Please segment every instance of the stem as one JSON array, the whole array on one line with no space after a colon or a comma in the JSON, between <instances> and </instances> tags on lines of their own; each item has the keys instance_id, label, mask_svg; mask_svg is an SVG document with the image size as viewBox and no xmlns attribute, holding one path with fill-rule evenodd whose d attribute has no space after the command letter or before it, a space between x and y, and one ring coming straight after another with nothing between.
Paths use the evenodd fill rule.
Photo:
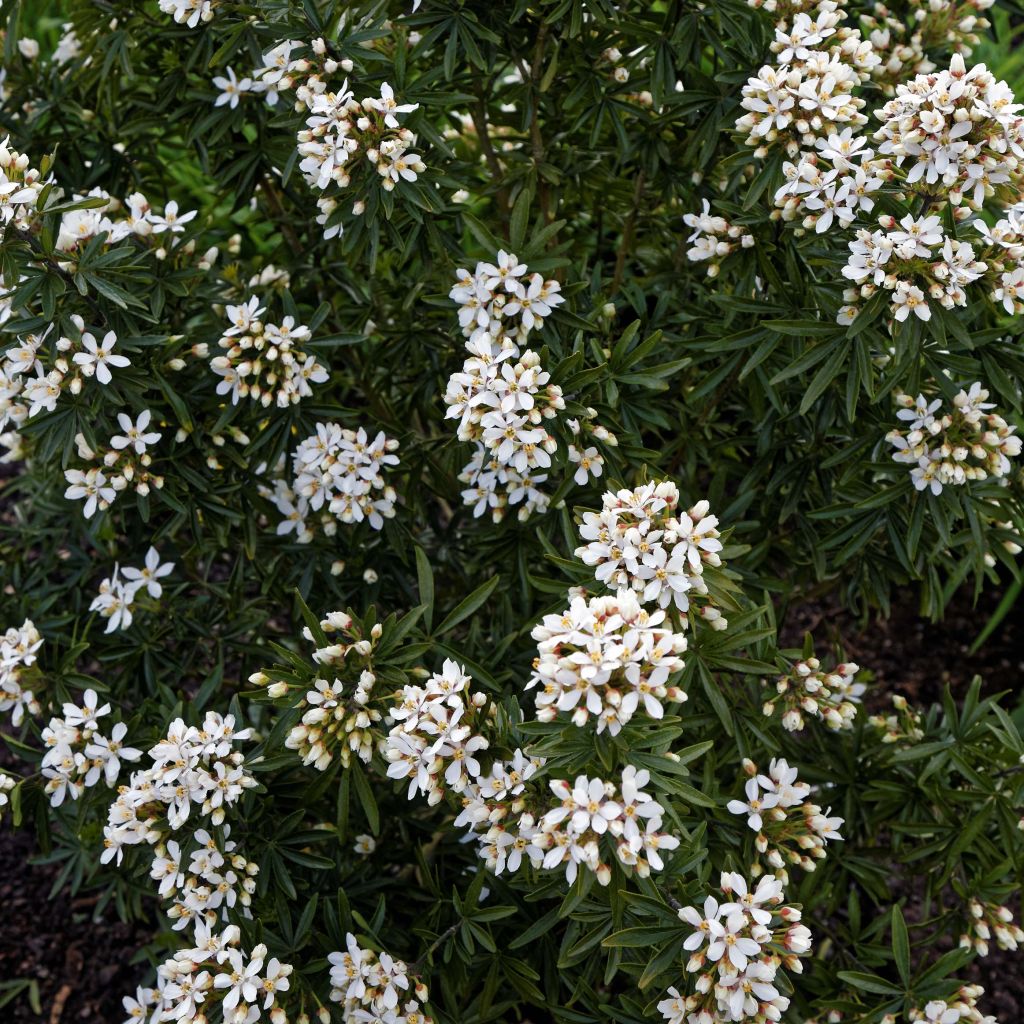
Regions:
<instances>
[{"instance_id":1,"label":"stem","mask_svg":"<svg viewBox=\"0 0 1024 1024\"><path fill-rule=\"evenodd\" d=\"M501 182L505 174L490 137L486 103L483 94L478 97L475 109L471 115L479 140L481 152L492 175L496 182ZM503 215L507 215L509 207L508 193L505 186L501 183L496 190L496 201ZM489 92L491 87L489 82L486 91Z\"/></svg>"},{"instance_id":2,"label":"stem","mask_svg":"<svg viewBox=\"0 0 1024 1024\"><path fill-rule=\"evenodd\" d=\"M461 917L435 940L423 955L416 960L409 968L409 973L413 974L418 973L419 969L443 943L453 936L461 927L465 920Z\"/></svg>"},{"instance_id":3,"label":"stem","mask_svg":"<svg viewBox=\"0 0 1024 1024\"><path fill-rule=\"evenodd\" d=\"M613 295L619 291L625 271L626 260L633 246L636 222L645 181L645 172L641 169L638 173L636 178L631 208L624 223L622 237L617 254L615 267L611 290Z\"/></svg>"},{"instance_id":4,"label":"stem","mask_svg":"<svg viewBox=\"0 0 1024 1024\"><path fill-rule=\"evenodd\" d=\"M531 150L537 178L537 195L545 223L549 224L554 220L549 185L541 176L539 168L545 157L545 146L539 123L539 104L540 96L539 85L541 77L543 58L549 27L545 22L539 28L533 54L533 58L529 70L521 58L516 57L516 62L524 81L529 83L531 90L531 105L530 128Z\"/></svg>"},{"instance_id":5,"label":"stem","mask_svg":"<svg viewBox=\"0 0 1024 1024\"><path fill-rule=\"evenodd\" d=\"M261 188L271 212L283 236L294 254L301 257L305 250L287 217L279 194L270 179L269 175L264 174L261 179Z\"/></svg>"}]
</instances>

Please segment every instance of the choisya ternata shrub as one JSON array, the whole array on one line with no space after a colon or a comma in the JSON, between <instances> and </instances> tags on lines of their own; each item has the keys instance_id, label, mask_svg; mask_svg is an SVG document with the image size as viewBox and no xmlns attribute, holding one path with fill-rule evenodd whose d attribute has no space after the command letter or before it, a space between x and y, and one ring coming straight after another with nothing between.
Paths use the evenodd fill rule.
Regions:
<instances>
[{"instance_id":1,"label":"choisya ternata shrub","mask_svg":"<svg viewBox=\"0 0 1024 1024\"><path fill-rule=\"evenodd\" d=\"M1015 895L1024 861L1024 743L1013 705L972 689L929 708L873 685L869 651L854 663L819 636L791 649L778 636L786 608L827 592L854 610L885 608L899 585L935 617L959 586L996 588L1018 569L1024 229L1022 85L983 63L1018 12L1016 2L538 2L137 0L118 5L59 0L6 5L0 160L0 706L4 735L0 814L64 863L62 880L160 932L123 1007L127 1021L244 1022L827 1022L994 1021L1000 1010L971 978L972 962L1022 941Z\"/></svg>"}]
</instances>

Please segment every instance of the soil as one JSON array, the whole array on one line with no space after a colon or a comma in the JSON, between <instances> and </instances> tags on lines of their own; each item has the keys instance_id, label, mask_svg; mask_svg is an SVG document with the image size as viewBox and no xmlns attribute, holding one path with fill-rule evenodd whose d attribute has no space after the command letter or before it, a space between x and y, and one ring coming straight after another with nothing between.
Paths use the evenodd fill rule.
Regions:
<instances>
[{"instance_id":1,"label":"soil","mask_svg":"<svg viewBox=\"0 0 1024 1024\"><path fill-rule=\"evenodd\" d=\"M4 918L0 931L0 985L25 979L36 983L34 998L23 988L0 1012L3 1024L119 1024L124 1018L121 996L133 993L145 966L130 963L135 953L150 938L147 928L118 922L113 912L95 918L95 897L72 899L66 890L47 898L59 869L59 865L33 865L34 838L29 832L14 832L6 821L0 832L0 905ZM7 994L0 988L0 1002Z\"/></svg>"},{"instance_id":2,"label":"soil","mask_svg":"<svg viewBox=\"0 0 1024 1024\"><path fill-rule=\"evenodd\" d=\"M120 924L110 912L96 920L93 901L73 899L64 891L47 901L58 867L32 863L33 841L27 833L13 833L7 821L0 828L0 908L4 914L0 932L0 984L21 978L37 982L39 1012L33 1009L26 990L0 1009L2 1024L121 1024L121 996L132 993L145 967L130 962L149 937L145 926ZM955 599L941 624L921 621L911 594L894 601L892 617L863 626L839 607L819 603L792 609L783 625L783 646L800 646L804 631L812 631L820 652L830 643L841 646L846 656L872 669L879 692L901 692L917 704L938 701L947 682L959 700L975 675L983 676L985 693L1011 692L1007 705L1011 710L1023 701L1024 650L1016 644L1024 618L1024 597L976 655L968 650L994 609L997 598L984 598L977 609L968 597ZM964 977L986 987L982 1008L1003 1024L1024 1021L1024 953L1003 952L993 945L992 953L963 971Z\"/></svg>"}]
</instances>

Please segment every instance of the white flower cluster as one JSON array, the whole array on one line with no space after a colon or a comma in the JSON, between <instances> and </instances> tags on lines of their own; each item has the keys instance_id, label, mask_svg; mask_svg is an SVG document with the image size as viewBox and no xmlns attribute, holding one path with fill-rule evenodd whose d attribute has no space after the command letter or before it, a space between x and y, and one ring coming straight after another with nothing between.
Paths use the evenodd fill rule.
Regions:
<instances>
[{"instance_id":1,"label":"white flower cluster","mask_svg":"<svg viewBox=\"0 0 1024 1024\"><path fill-rule=\"evenodd\" d=\"M986 401L989 393L976 381L967 392L962 389L954 398L952 412L942 413L942 399L929 400L922 394L915 399L905 394L897 395L896 400L901 407L896 416L906 424L905 430L895 429L885 437L897 450L893 457L894 461L914 465L911 475L916 490L929 489L937 496L945 486L962 486L973 480L1005 477L1010 471L1009 459L1020 454L1022 442L1012 426L991 410L995 405Z\"/></svg>"},{"instance_id":2,"label":"white flower cluster","mask_svg":"<svg viewBox=\"0 0 1024 1024\"><path fill-rule=\"evenodd\" d=\"M148 844L154 848L149 875L157 884L159 896L170 901L168 915L176 932L191 927L194 944L178 950L157 969L157 989L138 989L135 997L125 997L123 1003L129 1022L145 1019L148 1024L205 1023L208 1013L216 1005L225 1024L257 1024L268 1010L271 1022L283 1019L276 995L289 989L292 966L267 958L266 946L258 945L249 953L239 948L239 927L228 923L232 911L248 918L259 867L241 854L225 821L226 809L257 783L232 744L249 737L249 730L234 730L234 718L207 711L202 727L187 726L181 718L172 722L165 738L148 751L153 767L135 771L110 808L101 861L121 863L125 846ZM169 836L196 822L195 807L214 828L195 827L179 841Z\"/></svg>"},{"instance_id":3,"label":"white flower cluster","mask_svg":"<svg viewBox=\"0 0 1024 1024\"><path fill-rule=\"evenodd\" d=\"M0 448L5 449L4 454L0 456L0 465L9 464L22 461L26 458L26 452L22 435L15 431L7 431L0 434Z\"/></svg>"},{"instance_id":4,"label":"white flower cluster","mask_svg":"<svg viewBox=\"0 0 1024 1024\"><path fill-rule=\"evenodd\" d=\"M0 362L0 430L10 422L17 426L42 412L53 412L65 388L73 395L81 393L85 379L95 379L102 385L109 385L113 379L110 367L123 368L131 364L127 357L114 351L117 341L115 332L107 332L101 342L86 330L82 317L73 314L72 319L79 332L78 340L61 337L55 344L57 354L49 371L43 363L43 347L50 329L40 335L26 334L4 352ZM35 377L26 376L33 370Z\"/></svg>"},{"instance_id":5,"label":"white flower cluster","mask_svg":"<svg viewBox=\"0 0 1024 1024\"><path fill-rule=\"evenodd\" d=\"M293 727L285 741L285 746L298 752L304 763L324 772L337 756L345 769L355 754L363 763L369 764L374 751L383 747L384 737L380 725L390 704L391 692L385 698L373 692L377 679L373 671L373 651L383 632L380 624L374 624L367 638L354 628L352 618L343 612L335 611L319 624L330 640L335 632L340 634L336 641L315 650L312 657L318 668L318 676L298 706L307 708L300 723ZM259 672L250 677L250 683L268 686L268 694L275 699L287 695L291 687L285 680L271 681L265 673ZM303 631L304 639L313 642L312 634L307 626Z\"/></svg>"},{"instance_id":6,"label":"white flower cluster","mask_svg":"<svg viewBox=\"0 0 1024 1024\"><path fill-rule=\"evenodd\" d=\"M811 950L811 933L800 921L800 910L782 904L784 897L781 882L770 876L763 876L752 891L740 874L723 872L720 887L724 902L709 894L701 910L692 906L679 909L679 919L695 928L682 947L692 953L685 969L698 976L692 994L683 996L674 988L668 989L668 997L657 1005L668 1024L711 1024L715 1022L778 1021L791 1002L775 985L780 967L798 974L803 970L799 959Z\"/></svg>"},{"instance_id":7,"label":"white flower cluster","mask_svg":"<svg viewBox=\"0 0 1024 1024\"><path fill-rule=\"evenodd\" d=\"M723 260L739 248L749 248L754 245L755 237L720 216L712 215L709 200L704 198L702 213L686 213L683 218L685 224L694 230L687 240L690 245L686 255L691 262L708 262L707 276L713 278L719 275Z\"/></svg>"},{"instance_id":8,"label":"white flower cluster","mask_svg":"<svg viewBox=\"0 0 1024 1024\"><path fill-rule=\"evenodd\" d=\"M1024 177L1024 120L1019 115L1020 108L1006 82L997 80L982 63L967 70L962 55L954 54L949 69L917 77L909 83L897 86L896 95L877 114L883 125L874 135L880 154L891 159L906 172L906 184L918 184L922 191L945 195L954 206L964 199L975 209L980 209L986 196L992 196L998 186L1007 185L1016 194Z\"/></svg>"},{"instance_id":9,"label":"white flower cluster","mask_svg":"<svg viewBox=\"0 0 1024 1024\"><path fill-rule=\"evenodd\" d=\"M112 437L106 450L102 452L93 451L81 433L75 436L77 456L86 463L100 461L100 465L84 469L67 469L64 474L68 486L63 494L66 499L84 501L83 515L90 519L97 510L104 511L115 502L119 494L131 487L140 495L149 495L151 487L163 488L164 478L148 471L153 462L147 446L158 443L162 436L160 432L150 430L151 414L149 410L143 410L134 421L125 413L118 413L118 423L123 433Z\"/></svg>"},{"instance_id":10,"label":"white flower cluster","mask_svg":"<svg viewBox=\"0 0 1024 1024\"><path fill-rule=\"evenodd\" d=\"M431 805L441 803L447 789L459 794L482 773L476 754L489 746L487 739L479 733L481 715L493 717L497 708L492 704L487 712L487 699L482 693L470 694L470 678L456 661L446 658L441 672L431 675L422 686L406 684L401 693L401 700L390 709L389 718L393 725L386 739L383 755L389 764L387 775L393 779L409 779L408 799L413 799L421 791Z\"/></svg>"},{"instance_id":11,"label":"white flower cluster","mask_svg":"<svg viewBox=\"0 0 1024 1024\"><path fill-rule=\"evenodd\" d=\"M209 23L213 18L219 0L159 0L159 8L162 13L170 14L176 23L186 25L190 28L194 28L201 24Z\"/></svg>"},{"instance_id":12,"label":"white flower cluster","mask_svg":"<svg viewBox=\"0 0 1024 1024\"><path fill-rule=\"evenodd\" d=\"M815 871L816 861L825 858L827 841L843 839L838 830L845 820L839 817L830 817L831 807L823 811L820 806L809 801L810 786L797 781L798 772L786 760L772 758L767 774L758 774L756 765L748 760L744 760L744 767L749 777L745 785L745 800L730 800L726 807L731 813L746 816L747 826L758 834L754 845L782 884L788 884L787 864L798 866L805 871ZM762 872L760 865L756 864L751 869L758 874Z\"/></svg>"},{"instance_id":13,"label":"white flower cluster","mask_svg":"<svg viewBox=\"0 0 1024 1024\"><path fill-rule=\"evenodd\" d=\"M264 491L284 517L277 527L277 534L284 535L294 530L299 543L309 543L315 534L307 521L313 513L323 511L321 518L324 531L329 536L335 532L337 523L352 524L367 521L374 530L382 530L384 519L394 518L397 495L393 487L385 483L383 471L400 463L395 453L400 443L379 432L371 441L364 427L354 431L335 423L319 423L315 434L303 440L293 454L293 478L291 486L278 481L273 492Z\"/></svg>"},{"instance_id":14,"label":"white flower cluster","mask_svg":"<svg viewBox=\"0 0 1024 1024\"><path fill-rule=\"evenodd\" d=\"M664 868L661 852L677 849L679 842L674 836L661 832L664 809L644 791L651 778L646 770L628 766L623 770L619 785L583 775L572 781L554 779L548 785L559 803L546 805L541 794L527 792L525 784L543 764L543 759L528 759L518 749L510 762L496 762L490 775L470 785L463 794L463 809L455 825L468 825L480 842L480 853L492 873L516 872L527 862L535 869L564 870L568 883L573 884L581 867L593 871L600 885L608 885L612 876L607 854L612 850L619 863L643 877Z\"/></svg>"},{"instance_id":15,"label":"white flower cluster","mask_svg":"<svg viewBox=\"0 0 1024 1024\"><path fill-rule=\"evenodd\" d=\"M37 654L43 643L43 639L31 620L26 619L20 627L9 627L0 637L0 712L10 712L13 727L21 726L26 713L34 716L40 714L41 708L32 688L33 678L38 675Z\"/></svg>"},{"instance_id":16,"label":"white flower cluster","mask_svg":"<svg viewBox=\"0 0 1024 1024\"><path fill-rule=\"evenodd\" d=\"M308 45L293 39L283 40L261 55L262 63L240 80L231 67L226 67L226 77L218 76L211 80L219 92L214 106L228 105L235 110L244 94L263 95L267 106L276 107L281 95L294 90L296 111L310 110L315 98L328 92L327 79L339 71L351 72L354 65L350 59L336 60L328 56L327 42L322 38L315 38ZM297 50L308 50L307 54L300 57L293 56Z\"/></svg>"},{"instance_id":17,"label":"white flower cluster","mask_svg":"<svg viewBox=\"0 0 1024 1024\"><path fill-rule=\"evenodd\" d=\"M148 550L143 568L126 567L120 570L116 565L113 574L101 582L99 592L90 605L89 610L97 612L107 620L106 633L128 629L133 620L137 595L144 589L152 599L159 599L162 593L162 584L158 581L174 570L174 563L161 563L157 549L151 546Z\"/></svg>"},{"instance_id":18,"label":"white flower cluster","mask_svg":"<svg viewBox=\"0 0 1024 1024\"><path fill-rule=\"evenodd\" d=\"M196 845L187 862L180 844L171 838L156 845L149 877L157 882L159 895L172 901L167 915L174 921L173 930L183 930L189 925L203 923L212 929L219 919L226 923L230 910L238 908L246 919L251 917L250 907L259 867L238 852L238 844L230 839L230 826L225 824L217 835L200 828L195 831L192 838Z\"/></svg>"},{"instance_id":19,"label":"white flower cluster","mask_svg":"<svg viewBox=\"0 0 1024 1024\"><path fill-rule=\"evenodd\" d=\"M302 350L301 345L312 337L308 327L296 324L293 316L285 316L279 325L260 319L266 310L255 295L247 303L227 306L226 312L230 325L217 342L223 353L211 359L210 368L221 378L216 390L219 395L229 394L233 405L243 397L258 402L265 408L275 403L278 408L286 408L313 394L311 384L323 383L329 379L328 369L313 356Z\"/></svg>"},{"instance_id":20,"label":"white flower cluster","mask_svg":"<svg viewBox=\"0 0 1024 1024\"><path fill-rule=\"evenodd\" d=\"M349 89L346 81L337 92L327 92L310 97L307 127L297 133L299 167L310 187L323 191L334 185L340 189L350 188L353 170L369 165L374 169L382 189L391 193L401 181L413 182L427 169L422 160L412 149L417 143L417 136L411 130L400 125L396 115L415 111L419 104L398 104L390 85L383 83L379 97L369 97L357 102ZM325 238L333 238L344 230L335 195L325 195L318 199L319 215L316 221L323 225ZM365 187L351 208L354 215L363 214L367 195Z\"/></svg>"},{"instance_id":21,"label":"white flower cluster","mask_svg":"<svg viewBox=\"0 0 1024 1024\"><path fill-rule=\"evenodd\" d=\"M586 544L576 549L575 556L596 569L596 579L610 588L633 591L641 602L665 608L673 605L685 614L696 605L702 618L715 630L724 630L728 623L711 601L703 575L705 566L721 567L721 544L717 517L710 514L709 503L704 499L687 511L678 512L679 492L674 482L662 481L604 494L600 513L585 512L579 534Z\"/></svg>"},{"instance_id":22,"label":"white flower cluster","mask_svg":"<svg viewBox=\"0 0 1024 1024\"><path fill-rule=\"evenodd\" d=\"M577 777L572 785L567 781L557 779L550 782L551 791L561 802L542 816L540 823L544 852L542 865L550 870L564 865L567 882L572 884L580 866L585 866L594 872L600 884L607 885L611 879L611 869L601 861L600 844L605 835L615 842L615 855L621 863L634 869L640 877L647 877L651 870L663 870L664 864L660 852L676 849L680 843L676 836L660 832L664 809L642 789L651 781L648 770L627 766L623 771L619 787L596 778Z\"/></svg>"},{"instance_id":23,"label":"white flower cluster","mask_svg":"<svg viewBox=\"0 0 1024 1024\"><path fill-rule=\"evenodd\" d=\"M6 226L13 222L17 230L27 230L32 223L39 195L43 187L40 172L30 166L28 156L9 148L10 139L8 135L0 144L0 223Z\"/></svg>"},{"instance_id":24,"label":"white flower cluster","mask_svg":"<svg viewBox=\"0 0 1024 1024\"><path fill-rule=\"evenodd\" d=\"M15 778L0 771L0 822L2 819L3 809L7 806L10 801L8 794L14 790L18 783Z\"/></svg>"},{"instance_id":25,"label":"white flower cluster","mask_svg":"<svg viewBox=\"0 0 1024 1024\"><path fill-rule=\"evenodd\" d=\"M99 706L96 690L89 689L84 692L81 708L72 702L64 702L61 717L53 717L41 734L47 750L41 764L42 775L47 780L44 789L53 807L59 807L67 798L78 800L86 789L97 784L102 777L109 789L115 786L123 761L134 762L142 756L142 751L122 745L128 727L123 723L115 723L108 738L100 733L99 719L111 713L109 702Z\"/></svg>"},{"instance_id":26,"label":"white flower cluster","mask_svg":"<svg viewBox=\"0 0 1024 1024\"><path fill-rule=\"evenodd\" d=\"M442 673L435 673L424 686L406 686L389 715L394 724L384 751L390 778L410 779L409 799L421 791L432 805L440 802L447 792L461 799L462 809L454 824L468 827L477 838L480 855L494 874L518 871L527 861L534 869L557 870L564 867L570 885L582 866L594 871L601 885L609 884L612 871L601 855L602 837L615 841L615 857L643 877L664 867L660 852L677 848L678 839L660 831L664 809L642 790L650 781L649 772L626 766L619 787L596 778L577 777L573 786L564 780L551 780L550 789L561 802L552 808L537 791L527 791L527 783L544 764L544 758L531 758L518 748L509 761L495 760L485 775L477 756L490 745L481 732L495 715L496 707L470 691L471 679L457 663L446 659Z\"/></svg>"},{"instance_id":27,"label":"white flower cluster","mask_svg":"<svg viewBox=\"0 0 1024 1024\"><path fill-rule=\"evenodd\" d=\"M841 26L845 16L833 0L821 0L811 14L803 10L778 23L772 48L778 66L766 65L744 85L741 106L747 112L738 119L735 126L758 156L765 156L769 144L784 144L789 155L795 156L801 145L812 148L817 140L839 131L846 126L858 127L867 123L863 99L853 95L853 90L866 81L880 61L869 41L862 39L858 29Z\"/></svg>"},{"instance_id":28,"label":"white flower cluster","mask_svg":"<svg viewBox=\"0 0 1024 1024\"><path fill-rule=\"evenodd\" d=\"M544 421L553 419L565 406L560 386L552 384L535 351L523 348L530 333L541 328L546 317L563 301L557 280L545 281L540 274L528 275L528 267L513 254L501 250L495 263L479 262L472 274L461 267L449 296L459 307L459 319L469 355L460 371L450 376L444 397L447 419L459 419L458 438L476 443L475 453L458 478L469 486L463 492L464 503L473 507L475 517L489 510L494 521L501 521L507 505L522 504L518 516L523 521L534 511L545 511L549 499L537 486L545 481L559 443L544 427Z\"/></svg>"},{"instance_id":29,"label":"white flower cluster","mask_svg":"<svg viewBox=\"0 0 1024 1024\"><path fill-rule=\"evenodd\" d=\"M330 966L331 1000L342 1005L344 1024L373 1024L432 1024L432 1018L425 1014L422 1005L430 997L424 983L410 979L408 965L385 952L377 953L359 946L356 936L349 932L346 937L346 951L331 952L328 956ZM411 988L416 998L409 997Z\"/></svg>"},{"instance_id":30,"label":"white flower cluster","mask_svg":"<svg viewBox=\"0 0 1024 1024\"><path fill-rule=\"evenodd\" d=\"M245 790L257 784L244 765L243 755L233 749L233 744L249 737L249 729L235 730L234 716L207 712L202 727L188 726L181 717L172 721L165 738L150 749L148 755L153 763L151 767L134 771L110 808L104 832L104 850L100 861L107 863L114 859L120 864L126 846L160 842L166 830L177 831L185 825L193 811L209 818L215 826L223 823L226 808L240 799ZM156 816L154 808L161 805L165 822Z\"/></svg>"},{"instance_id":31,"label":"white flower cluster","mask_svg":"<svg viewBox=\"0 0 1024 1024\"><path fill-rule=\"evenodd\" d=\"M803 213L802 227L820 234L828 231L836 220L841 228L848 228L861 212L868 213L874 208L873 196L892 175L885 161L875 161L875 151L866 146L866 138L854 135L852 127L816 140L816 152L802 152L797 163L786 162L783 166L785 181L774 194L778 216L785 221L791 221Z\"/></svg>"},{"instance_id":32,"label":"white flower cluster","mask_svg":"<svg viewBox=\"0 0 1024 1024\"><path fill-rule=\"evenodd\" d=\"M925 74L936 69L928 54L939 51L953 51L968 55L980 39L979 33L989 27L990 22L979 14L993 6L995 0L908 0L906 15L897 18L885 4L875 3L874 11L861 14L861 23L881 63L872 71L872 79L888 95L892 95L896 84L904 81L911 75Z\"/></svg>"},{"instance_id":33,"label":"white flower cluster","mask_svg":"<svg viewBox=\"0 0 1024 1024\"><path fill-rule=\"evenodd\" d=\"M216 1006L219 1010L217 1018L227 1024L252 1024L269 1019L273 1024L286 1019L277 1003L278 994L289 989L293 967L274 958L267 959L268 948L261 943L248 952L239 947L241 936L237 926L231 924L218 932L212 927L201 923L196 926L193 946L181 949L157 968L157 989L139 988L134 997L124 997L123 1004L127 1017L125 1024L205 1024Z\"/></svg>"},{"instance_id":34,"label":"white flower cluster","mask_svg":"<svg viewBox=\"0 0 1024 1024\"><path fill-rule=\"evenodd\" d=\"M572 723L582 728L593 715L597 718L596 732L617 735L639 709L654 718L663 718L662 700L677 704L688 699L680 688L668 685L668 678L685 667L681 655L687 648L686 637L662 624L666 617L663 610L645 611L633 593L624 589L618 595L587 598L577 595L564 613L548 615L530 633L538 643L538 653L527 689L541 685L536 698L538 721L552 722L560 712L571 712Z\"/></svg>"},{"instance_id":35,"label":"white flower cluster","mask_svg":"<svg viewBox=\"0 0 1024 1024\"><path fill-rule=\"evenodd\" d=\"M901 743L913 744L921 741L924 737L925 733L922 727L922 714L910 707L906 699L900 695L894 693L891 698L894 713L873 715L869 719L869 724L882 732L881 742L886 744Z\"/></svg>"},{"instance_id":36,"label":"white flower cluster","mask_svg":"<svg viewBox=\"0 0 1024 1024\"><path fill-rule=\"evenodd\" d=\"M855 682L855 676L861 669L854 662L840 663L828 672L822 670L820 660L812 656L793 664L791 671L776 681L776 694L763 703L764 716L772 716L778 708L782 710L782 727L788 731L801 731L805 725L805 714L818 718L830 729L841 730L852 728L858 705L866 688L864 684Z\"/></svg>"},{"instance_id":37,"label":"white flower cluster","mask_svg":"<svg viewBox=\"0 0 1024 1024\"><path fill-rule=\"evenodd\" d=\"M195 242L190 242L179 248L173 241L174 235L184 233L185 225L197 217L197 211L179 212L178 203L173 200L167 203L162 214L157 214L144 194L138 192L130 195L122 202L101 189L95 189L84 195L73 195L74 200L98 199L106 201L102 205L65 212L62 217L57 240L57 248L63 252L74 252L101 234L106 234L105 244L112 245L129 238L142 241L154 248L158 258L166 259L169 246L176 252L189 256L195 253ZM218 250L214 247L203 253L200 264L208 268L217 258Z\"/></svg>"},{"instance_id":38,"label":"white flower cluster","mask_svg":"<svg viewBox=\"0 0 1024 1024\"><path fill-rule=\"evenodd\" d=\"M980 956L987 956L989 952L989 942L994 935L997 946L1001 949L1014 951L1024 944L1024 930L1014 923L1012 911L1004 905L981 901L972 898L968 903L969 919L965 933L960 936L959 946L972 949Z\"/></svg>"},{"instance_id":39,"label":"white flower cluster","mask_svg":"<svg viewBox=\"0 0 1024 1024\"><path fill-rule=\"evenodd\" d=\"M947 1000L930 1000L923 1009L917 1008L911 1009L909 1016L910 1021L928 1024L988 1024L999 1024L994 1016L983 1014L977 1007L977 1001L984 993L983 987L978 985L968 985L961 988L957 995Z\"/></svg>"},{"instance_id":40,"label":"white flower cluster","mask_svg":"<svg viewBox=\"0 0 1024 1024\"><path fill-rule=\"evenodd\" d=\"M858 314L857 298L870 298L880 287L892 293L890 313L899 322L905 321L912 314L923 321L931 320L932 311L927 300L932 299L946 309L967 306L966 287L982 279L991 270L986 262L978 260L972 243L947 236L938 215L916 218L908 214L898 222L889 215L878 219L883 230L859 229L849 244L850 255L842 275L855 283L859 288L845 295L848 304L838 312L837 323L851 324Z\"/></svg>"}]
</instances>

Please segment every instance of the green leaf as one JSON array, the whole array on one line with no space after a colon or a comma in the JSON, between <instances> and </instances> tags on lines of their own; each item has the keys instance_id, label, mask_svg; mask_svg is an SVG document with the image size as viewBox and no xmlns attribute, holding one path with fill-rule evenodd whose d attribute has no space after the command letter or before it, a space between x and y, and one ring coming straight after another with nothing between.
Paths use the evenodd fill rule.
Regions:
<instances>
[{"instance_id":1,"label":"green leaf","mask_svg":"<svg viewBox=\"0 0 1024 1024\"><path fill-rule=\"evenodd\" d=\"M500 580L500 576L494 576L479 587L460 603L456 607L443 621L437 628L434 635L442 636L470 616L486 602L497 586Z\"/></svg>"},{"instance_id":2,"label":"green leaf","mask_svg":"<svg viewBox=\"0 0 1024 1024\"><path fill-rule=\"evenodd\" d=\"M904 985L909 987L911 975L909 935L901 909L898 905L893 905L891 921L892 933L892 948L896 965Z\"/></svg>"}]
</instances>

